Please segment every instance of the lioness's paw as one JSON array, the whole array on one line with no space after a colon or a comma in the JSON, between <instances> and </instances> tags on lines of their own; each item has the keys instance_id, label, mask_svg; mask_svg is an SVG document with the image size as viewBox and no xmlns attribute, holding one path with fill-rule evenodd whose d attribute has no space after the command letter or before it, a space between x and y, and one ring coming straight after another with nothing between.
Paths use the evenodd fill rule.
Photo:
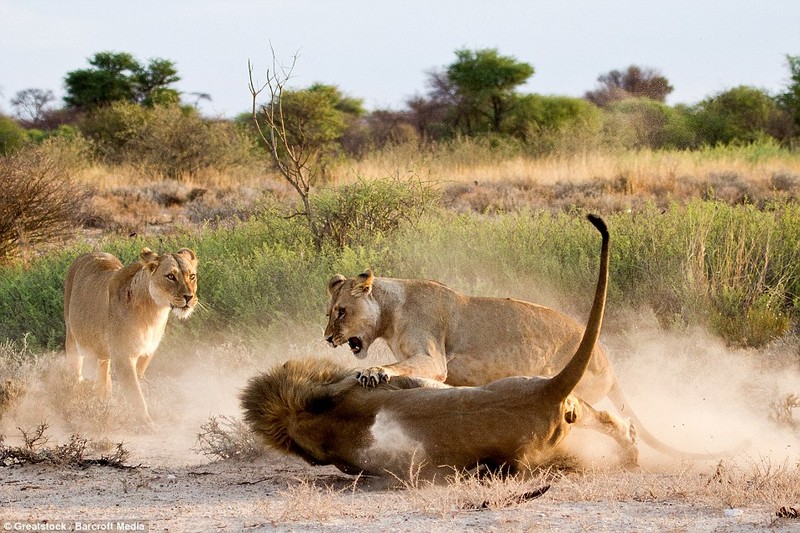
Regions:
<instances>
[{"instance_id":1,"label":"lioness's paw","mask_svg":"<svg viewBox=\"0 0 800 533\"><path fill-rule=\"evenodd\" d=\"M386 383L389 381L390 377L382 367L375 367L361 370L356 373L356 378L363 387L375 387L382 383Z\"/></svg>"}]
</instances>

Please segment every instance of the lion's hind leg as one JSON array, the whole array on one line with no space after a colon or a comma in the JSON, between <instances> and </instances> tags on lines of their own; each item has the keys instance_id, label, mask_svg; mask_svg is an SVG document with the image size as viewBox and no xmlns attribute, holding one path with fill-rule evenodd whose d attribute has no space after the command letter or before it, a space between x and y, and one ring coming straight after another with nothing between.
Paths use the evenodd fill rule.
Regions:
<instances>
[{"instance_id":1,"label":"lion's hind leg","mask_svg":"<svg viewBox=\"0 0 800 533\"><path fill-rule=\"evenodd\" d=\"M580 398L573 397L577 403L576 408L573 412L574 421L581 427L605 433L616 441L622 449L622 462L627 468L634 467L638 464L638 456L637 437L635 428L630 421L624 421L619 417L607 411L598 411Z\"/></svg>"}]
</instances>

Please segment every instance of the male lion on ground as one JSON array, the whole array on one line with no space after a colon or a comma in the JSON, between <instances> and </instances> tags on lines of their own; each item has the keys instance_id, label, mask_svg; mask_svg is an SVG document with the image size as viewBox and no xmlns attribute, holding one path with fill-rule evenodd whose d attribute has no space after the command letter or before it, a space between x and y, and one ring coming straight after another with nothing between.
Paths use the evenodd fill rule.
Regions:
<instances>
[{"instance_id":1,"label":"male lion on ground","mask_svg":"<svg viewBox=\"0 0 800 533\"><path fill-rule=\"evenodd\" d=\"M608 233L602 218L590 216L590 220L603 236L600 270L594 300L586 329L572 357L555 377L505 377L481 386L450 387L434 380L405 376L379 381L374 388L363 388L352 371L326 360L289 361L267 373L252 378L240 396L247 423L268 446L299 456L312 464L332 464L347 473L381 475L388 473L402 479L435 477L480 466L495 472L512 473L539 465L546 460L576 422L607 432L623 446L625 463L636 464L637 454L632 426L607 413L598 412L571 393L581 379L590 361L601 326L605 302L608 273Z\"/></svg>"},{"instance_id":2,"label":"male lion on ground","mask_svg":"<svg viewBox=\"0 0 800 533\"><path fill-rule=\"evenodd\" d=\"M137 408L140 422L153 427L139 382L162 338L170 311L179 318L186 319L191 315L197 303L197 257L191 249L184 248L173 254L159 255L145 247L140 253L140 260L125 267L114 255L99 252L82 255L72 263L66 275L64 315L66 326L66 355L72 371L81 381L83 356L92 355L98 360L97 389L107 399L111 393L110 362L114 364L127 400Z\"/></svg>"}]
</instances>

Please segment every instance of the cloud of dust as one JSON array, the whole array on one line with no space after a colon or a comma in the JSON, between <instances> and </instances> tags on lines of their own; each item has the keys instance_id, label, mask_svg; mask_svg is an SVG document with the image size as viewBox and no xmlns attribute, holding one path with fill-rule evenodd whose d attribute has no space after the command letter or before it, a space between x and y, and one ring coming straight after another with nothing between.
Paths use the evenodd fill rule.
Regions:
<instances>
[{"instance_id":1,"label":"cloud of dust","mask_svg":"<svg viewBox=\"0 0 800 533\"><path fill-rule=\"evenodd\" d=\"M234 341L211 347L190 346L185 349L175 347L158 350L144 378L140 382L150 414L156 424L156 433L152 434L134 425L135 413L124 398L112 364L112 398L107 402L98 398L95 389L96 361L89 357L84 358L83 371L84 380L79 383L68 369L63 351L37 358L36 366L22 370L11 378L20 385L21 392L15 400L0 416L0 434L6 435L8 442L21 441L19 427L28 432L44 422L49 426L48 433L54 443L63 441L74 433L95 440L124 441L136 459L160 454L178 461L198 460L197 440L202 425L212 417L225 416L240 419L239 393L249 378L289 359L325 355L346 363L353 357L345 350L335 352L326 346L320 330L319 337L288 345L258 345L254 342Z\"/></svg>"},{"instance_id":2,"label":"cloud of dust","mask_svg":"<svg viewBox=\"0 0 800 533\"><path fill-rule=\"evenodd\" d=\"M792 465L800 460L800 409L794 409L795 427L775 421L775 403L785 402L788 395L800 393L800 361L797 341L784 340L763 351L727 348L721 340L704 331L666 332L642 312L640 322L622 334L607 334L606 349L620 383L633 411L652 434L674 448L691 453L715 453L733 449L745 442L749 445L731 457L747 461L768 460L774 464L787 461ZM640 464L645 467L661 467L678 466L682 461L664 455L652 449L639 438ZM584 430L573 448L579 455L596 445L598 438ZM614 456L613 443L601 448L600 457ZM614 409L606 398L597 407ZM626 419L625 409L619 415ZM599 458L595 448L594 459Z\"/></svg>"},{"instance_id":3,"label":"cloud of dust","mask_svg":"<svg viewBox=\"0 0 800 533\"><path fill-rule=\"evenodd\" d=\"M795 428L774 421L775 403L784 401L789 393L800 394L800 373L798 341L785 341L763 351L729 349L718 339L703 331L665 332L650 315L636 311L620 326L613 321L624 314L607 315L602 338L619 380L632 409L650 432L667 444L687 452L710 453L732 449L745 440L751 445L736 456L744 459L797 462L800 455L800 409L794 409ZM30 429L40 422L48 422L52 430L67 436L74 433L130 442L147 450L159 448L184 459L197 458L196 435L211 416L241 417L238 395L249 378L287 360L308 357L328 357L352 368L393 362L393 357L384 343L375 343L367 360L356 360L346 348L332 349L323 341L321 327L317 336L305 329L292 344L282 341L269 346L240 341L209 348L191 346L177 353L157 353L142 384L151 414L159 430L156 435L142 435L130 430L131 413L121 396L118 382L114 380L115 396L109 404L97 401L90 381L72 385L63 363L63 355L47 359L35 378L29 375L22 400L0 420L0 432L9 436L19 427ZM594 431L573 431L566 441L570 450L598 466L611 464L619 453L614 442ZM670 468L683 462L658 453L640 440L640 463L646 467ZM95 363L86 359L84 376L92 376ZM616 412L607 399L596 406Z\"/></svg>"}]
</instances>

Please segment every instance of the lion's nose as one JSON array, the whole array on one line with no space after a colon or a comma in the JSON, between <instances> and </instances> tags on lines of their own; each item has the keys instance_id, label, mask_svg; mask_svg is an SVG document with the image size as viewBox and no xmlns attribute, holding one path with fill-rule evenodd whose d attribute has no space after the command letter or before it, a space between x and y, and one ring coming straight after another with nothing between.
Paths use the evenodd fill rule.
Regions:
<instances>
[{"instance_id":1,"label":"lion's nose","mask_svg":"<svg viewBox=\"0 0 800 533\"><path fill-rule=\"evenodd\" d=\"M194 296L191 294L185 294L184 296L185 304L188 305L192 300Z\"/></svg>"},{"instance_id":2,"label":"lion's nose","mask_svg":"<svg viewBox=\"0 0 800 533\"><path fill-rule=\"evenodd\" d=\"M325 338L326 342L327 342L332 345L334 344L333 341L333 335L331 334Z\"/></svg>"}]
</instances>

